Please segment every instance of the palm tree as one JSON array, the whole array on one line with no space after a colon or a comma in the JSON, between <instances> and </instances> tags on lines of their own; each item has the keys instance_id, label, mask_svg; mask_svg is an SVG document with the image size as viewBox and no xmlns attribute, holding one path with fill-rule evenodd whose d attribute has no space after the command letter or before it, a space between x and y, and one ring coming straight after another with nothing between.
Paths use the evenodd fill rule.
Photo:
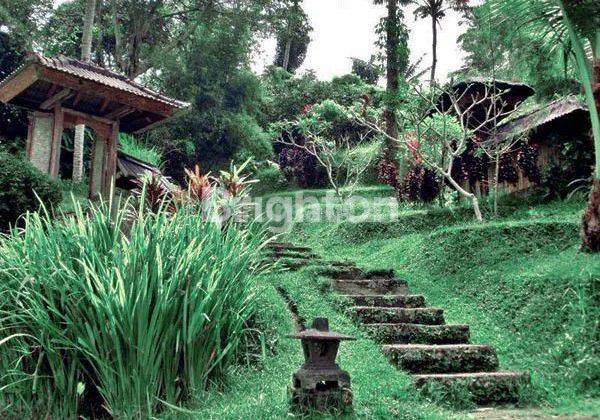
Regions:
<instances>
[{"instance_id":1,"label":"palm tree","mask_svg":"<svg viewBox=\"0 0 600 420\"><path fill-rule=\"evenodd\" d=\"M373 0L375 4L380 5L385 4L387 11L387 15L383 21L383 32L385 36L386 82L386 104L383 114L386 130L386 135L383 143L381 160L379 162L379 180L396 187L397 181L398 166L397 157L398 145L394 139L398 139L398 125L396 117L396 111L398 103L397 98L400 86L400 78L408 63L408 56L407 41L408 34L403 24L403 13L400 7L409 4L412 0Z\"/></svg>"},{"instance_id":2,"label":"palm tree","mask_svg":"<svg viewBox=\"0 0 600 420\"><path fill-rule=\"evenodd\" d=\"M81 57L82 61L90 61L91 57L91 51L93 27L96 5L96 0L87 0L85 10L83 32L82 36ZM73 164L73 172L72 177L74 182L81 183L83 172L83 163L84 143L85 125L77 125L75 128Z\"/></svg>"},{"instance_id":3,"label":"palm tree","mask_svg":"<svg viewBox=\"0 0 600 420\"><path fill-rule=\"evenodd\" d=\"M386 123L386 130L389 139L397 138L398 132L397 122L395 116L395 109L394 102L391 98L395 97L399 89L399 75L400 71L398 63L398 50L400 42L400 34L398 22L402 17L402 13L399 9L399 0L374 0L374 4L385 4L387 9L387 15L385 19L386 59L386 88L388 99L384 116ZM393 141L388 140L384 146L383 155L383 159L395 162L397 146Z\"/></svg>"},{"instance_id":4,"label":"palm tree","mask_svg":"<svg viewBox=\"0 0 600 420\"><path fill-rule=\"evenodd\" d=\"M585 94L586 102L589 109L594 141L595 161L594 181L587 209L583 217L582 230L583 248L595 252L600 252L600 119L599 115L600 103L600 2L593 0L568 1L564 0L491 0L491 19L510 19L516 29L531 31L550 45L561 45L574 56L576 66Z\"/></svg>"},{"instance_id":5,"label":"palm tree","mask_svg":"<svg viewBox=\"0 0 600 420\"><path fill-rule=\"evenodd\" d=\"M416 0L414 3L418 6L417 7L414 12L416 18L424 19L429 17L431 18L432 30L432 60L430 80L430 85L434 85L437 63L437 30L441 20L445 17L446 8L444 6L444 0Z\"/></svg>"}]
</instances>

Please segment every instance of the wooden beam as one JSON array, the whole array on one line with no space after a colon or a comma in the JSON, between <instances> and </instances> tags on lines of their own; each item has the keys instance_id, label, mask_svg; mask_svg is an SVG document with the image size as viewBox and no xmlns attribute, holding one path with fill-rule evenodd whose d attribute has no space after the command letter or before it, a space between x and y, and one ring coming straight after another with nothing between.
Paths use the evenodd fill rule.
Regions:
<instances>
[{"instance_id":1,"label":"wooden beam","mask_svg":"<svg viewBox=\"0 0 600 420\"><path fill-rule=\"evenodd\" d=\"M110 132L112 121L102 121L97 117L92 116L82 113L68 109L65 109L65 119L64 124L66 129L78 125L83 125L87 126L91 128L96 132L101 134L105 136Z\"/></svg>"},{"instance_id":2,"label":"wooden beam","mask_svg":"<svg viewBox=\"0 0 600 420\"><path fill-rule=\"evenodd\" d=\"M167 120L165 119L160 119L156 121L152 122L150 118L146 116L146 117L139 119L134 121L131 125L135 126L135 125L140 123L142 119L146 125L140 129L137 130L132 133L138 135L142 134L145 132L162 124Z\"/></svg>"},{"instance_id":3,"label":"wooden beam","mask_svg":"<svg viewBox=\"0 0 600 420\"><path fill-rule=\"evenodd\" d=\"M59 84L64 87L72 89L75 91L84 91L99 97L108 98L113 102L117 102L124 105L128 105L136 109L145 111L160 115L164 117L170 117L173 113L176 107L155 99L137 95L93 81L86 80L76 76L56 70L48 68L42 68L40 71L40 78L46 81Z\"/></svg>"},{"instance_id":4,"label":"wooden beam","mask_svg":"<svg viewBox=\"0 0 600 420\"><path fill-rule=\"evenodd\" d=\"M57 84L52 84L50 89L49 89L47 94L46 97L49 98L55 95L60 87L61 86L55 85Z\"/></svg>"},{"instance_id":5,"label":"wooden beam","mask_svg":"<svg viewBox=\"0 0 600 420\"><path fill-rule=\"evenodd\" d=\"M111 125L115 122L114 121L106 118L93 115L78 111L68 108L63 108L65 112L66 113L76 117L79 117L93 122L94 121L101 123L105 125ZM88 125L92 126L92 124L87 124L86 122L86 125Z\"/></svg>"},{"instance_id":6,"label":"wooden beam","mask_svg":"<svg viewBox=\"0 0 600 420\"><path fill-rule=\"evenodd\" d=\"M67 99L73 95L72 89L65 88L60 91L47 99L40 105L40 109L44 110L48 110L56 105L60 105L63 101Z\"/></svg>"},{"instance_id":7,"label":"wooden beam","mask_svg":"<svg viewBox=\"0 0 600 420\"><path fill-rule=\"evenodd\" d=\"M151 121L148 116L143 118L147 124L143 127L133 132L135 135L141 134L166 122L167 120L166 118L162 118L156 121L152 122ZM173 114L171 118L175 118L180 116L188 112L190 110L187 108L176 110ZM140 122L139 121L143 119L141 118L134 121L131 125L135 126L135 124Z\"/></svg>"},{"instance_id":8,"label":"wooden beam","mask_svg":"<svg viewBox=\"0 0 600 420\"><path fill-rule=\"evenodd\" d=\"M111 102L109 98L104 98L99 109L99 113L102 114L106 111L107 108L110 103Z\"/></svg>"},{"instance_id":9,"label":"wooden beam","mask_svg":"<svg viewBox=\"0 0 600 420\"><path fill-rule=\"evenodd\" d=\"M14 75L4 82L2 87L0 89L0 102L7 103L24 91L38 80L40 76L37 66L33 65L30 65Z\"/></svg>"},{"instance_id":10,"label":"wooden beam","mask_svg":"<svg viewBox=\"0 0 600 420\"><path fill-rule=\"evenodd\" d=\"M83 93L82 91L78 91L76 95L73 101L73 102L72 106L75 107L78 105L83 95Z\"/></svg>"},{"instance_id":11,"label":"wooden beam","mask_svg":"<svg viewBox=\"0 0 600 420\"><path fill-rule=\"evenodd\" d=\"M109 119L112 120L118 120L136 111L136 109L128 106L125 106L118 108L103 116L103 118Z\"/></svg>"}]
</instances>

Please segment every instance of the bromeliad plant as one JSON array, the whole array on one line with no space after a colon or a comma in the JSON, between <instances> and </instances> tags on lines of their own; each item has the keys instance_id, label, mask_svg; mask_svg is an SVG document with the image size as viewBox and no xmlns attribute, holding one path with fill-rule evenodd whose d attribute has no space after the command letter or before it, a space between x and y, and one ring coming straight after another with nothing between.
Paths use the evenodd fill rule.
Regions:
<instances>
[{"instance_id":1,"label":"bromeliad plant","mask_svg":"<svg viewBox=\"0 0 600 420\"><path fill-rule=\"evenodd\" d=\"M181 404L209 384L221 380L240 352L246 322L255 311L254 286L259 267L262 263L261 250L265 242L265 231L258 225L231 225L227 229L198 217L197 209L180 208L174 213L146 211L141 204L136 219L125 229L126 212L123 208L112 218L109 203L93 208L89 216L75 203L75 214L57 223L47 214L34 213L25 216L25 230L14 230L0 239L0 410L29 417L67 418L109 416L128 418L147 418L168 406Z\"/></svg>"},{"instance_id":2,"label":"bromeliad plant","mask_svg":"<svg viewBox=\"0 0 600 420\"><path fill-rule=\"evenodd\" d=\"M249 199L252 186L260 180L251 179L249 174L243 173L247 167L251 162L250 158L242 164L238 166L231 162L229 170L220 172L220 176L217 180L219 188L219 204L224 217L228 219L233 218L237 221L245 220L248 216Z\"/></svg>"}]
</instances>

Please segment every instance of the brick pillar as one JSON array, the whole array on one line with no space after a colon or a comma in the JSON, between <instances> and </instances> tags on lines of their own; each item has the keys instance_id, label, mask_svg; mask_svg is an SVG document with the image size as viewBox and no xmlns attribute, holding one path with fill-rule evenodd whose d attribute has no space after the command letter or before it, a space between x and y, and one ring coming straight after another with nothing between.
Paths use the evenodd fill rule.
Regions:
<instances>
[{"instance_id":1,"label":"brick pillar","mask_svg":"<svg viewBox=\"0 0 600 420\"><path fill-rule=\"evenodd\" d=\"M32 165L44 173L50 174L50 161L52 154L52 145L54 118L52 114L46 113L35 112L30 116L29 129L27 144L28 157Z\"/></svg>"},{"instance_id":2,"label":"brick pillar","mask_svg":"<svg viewBox=\"0 0 600 420\"><path fill-rule=\"evenodd\" d=\"M29 118L29 125L27 143L26 149L28 157L32 165L44 173L57 177L59 173L61 143L63 131L63 118L64 116L62 108L56 107L53 113L33 112Z\"/></svg>"}]
</instances>

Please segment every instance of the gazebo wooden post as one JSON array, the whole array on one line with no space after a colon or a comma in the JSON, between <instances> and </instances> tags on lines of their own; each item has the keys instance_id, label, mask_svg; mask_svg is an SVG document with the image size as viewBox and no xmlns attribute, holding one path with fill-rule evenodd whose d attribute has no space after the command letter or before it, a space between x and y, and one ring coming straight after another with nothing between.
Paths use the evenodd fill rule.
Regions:
<instances>
[{"instance_id":1,"label":"gazebo wooden post","mask_svg":"<svg viewBox=\"0 0 600 420\"><path fill-rule=\"evenodd\" d=\"M106 145L106 140L104 136L103 137L99 131L95 131L94 139L91 157L89 179L89 199L99 199L102 191L102 169L104 165L104 160Z\"/></svg>"},{"instance_id":2,"label":"gazebo wooden post","mask_svg":"<svg viewBox=\"0 0 600 420\"><path fill-rule=\"evenodd\" d=\"M103 129L95 128L95 136L92 154L89 181L89 199L109 198L114 185L117 163L117 154L118 144L119 126L119 122L115 122Z\"/></svg>"},{"instance_id":3,"label":"gazebo wooden post","mask_svg":"<svg viewBox=\"0 0 600 420\"><path fill-rule=\"evenodd\" d=\"M53 113L53 128L51 140L49 171L50 176L54 177L58 177L60 164L60 158L62 138L64 127L64 111L60 105L55 105Z\"/></svg>"},{"instance_id":4,"label":"gazebo wooden post","mask_svg":"<svg viewBox=\"0 0 600 420\"><path fill-rule=\"evenodd\" d=\"M118 147L119 125L118 121L112 124L107 138L105 158L104 166L103 170L104 174L104 179L102 191L104 197L109 197L114 187L115 178L117 166L117 153Z\"/></svg>"}]
</instances>

